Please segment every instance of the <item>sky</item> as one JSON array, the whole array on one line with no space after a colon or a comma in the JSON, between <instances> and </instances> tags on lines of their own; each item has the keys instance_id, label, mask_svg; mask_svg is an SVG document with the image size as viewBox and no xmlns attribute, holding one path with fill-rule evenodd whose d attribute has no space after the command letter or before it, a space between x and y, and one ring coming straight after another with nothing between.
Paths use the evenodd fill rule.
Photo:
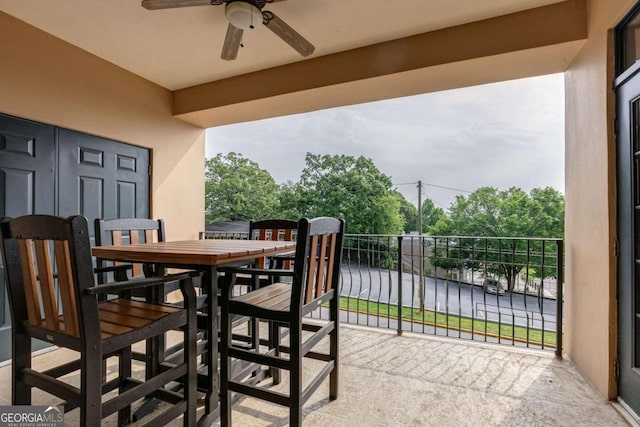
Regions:
<instances>
[{"instance_id":1,"label":"sky","mask_svg":"<svg viewBox=\"0 0 640 427\"><path fill-rule=\"evenodd\" d=\"M513 186L529 191L534 188L551 186L564 194L564 82L562 73L368 103L276 118L211 128L206 131L206 157L210 158L218 153L237 152L254 161L269 172L277 182L298 181L303 168L305 154L344 154L371 158L380 171L388 176L409 202L418 204L417 181L423 181L422 197L434 200L435 204L446 209L455 201L455 197L485 186L507 189Z\"/></svg>"}]
</instances>

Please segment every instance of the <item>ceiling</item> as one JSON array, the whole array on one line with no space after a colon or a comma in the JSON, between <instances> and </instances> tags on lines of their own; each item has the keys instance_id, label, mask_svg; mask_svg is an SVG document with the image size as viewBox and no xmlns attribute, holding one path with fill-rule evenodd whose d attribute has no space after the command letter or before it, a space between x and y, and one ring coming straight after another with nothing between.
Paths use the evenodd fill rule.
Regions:
<instances>
[{"instance_id":1,"label":"ceiling","mask_svg":"<svg viewBox=\"0 0 640 427\"><path fill-rule=\"evenodd\" d=\"M265 27L244 32L243 45L235 61L220 60L220 53L227 25L223 6L207 6L151 11L142 8L139 0L2 0L0 10L28 23L170 90L175 90L304 60L291 48ZM265 6L265 10L271 10L316 46L313 58L399 38L560 2L559 0L287 0Z\"/></svg>"}]
</instances>

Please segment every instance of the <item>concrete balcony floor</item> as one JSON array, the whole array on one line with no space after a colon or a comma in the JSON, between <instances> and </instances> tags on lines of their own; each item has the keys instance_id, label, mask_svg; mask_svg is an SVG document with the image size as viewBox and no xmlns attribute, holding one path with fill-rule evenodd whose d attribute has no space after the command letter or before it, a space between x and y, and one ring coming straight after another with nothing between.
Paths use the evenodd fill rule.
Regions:
<instances>
[{"instance_id":1,"label":"concrete balcony floor","mask_svg":"<svg viewBox=\"0 0 640 427\"><path fill-rule=\"evenodd\" d=\"M304 425L308 427L325 426L546 426L629 426L629 422L608 402L598 395L569 360L556 360L552 353L411 334L397 336L394 332L342 324L340 332L340 396L335 402L328 399L328 381L319 388L304 407ZM244 398L233 405L233 424L242 427L287 425L288 409L250 398ZM69 358L69 353L62 349L36 356L33 367L42 368ZM10 404L10 366L0 367L0 405ZM55 402L54 397L35 391L33 404L47 404ZM67 425L77 425L77 410L65 415ZM102 425L115 425L115 417L110 417ZM304 369L314 369L312 361ZM287 387L285 380L278 388Z\"/></svg>"}]
</instances>

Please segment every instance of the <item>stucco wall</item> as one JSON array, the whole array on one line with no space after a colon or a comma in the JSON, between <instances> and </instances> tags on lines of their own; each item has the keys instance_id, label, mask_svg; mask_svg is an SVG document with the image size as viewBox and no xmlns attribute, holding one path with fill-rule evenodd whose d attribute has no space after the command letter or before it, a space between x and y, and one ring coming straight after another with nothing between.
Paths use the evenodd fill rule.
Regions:
<instances>
[{"instance_id":1,"label":"stucco wall","mask_svg":"<svg viewBox=\"0 0 640 427\"><path fill-rule=\"evenodd\" d=\"M0 82L0 112L109 138L152 149L152 197L151 212L153 217L165 219L168 238L173 240L197 237L197 233L204 225L204 130L175 118L171 115L171 92L0 12L0 60L2 67Z\"/></svg>"},{"instance_id":2,"label":"stucco wall","mask_svg":"<svg viewBox=\"0 0 640 427\"><path fill-rule=\"evenodd\" d=\"M111 138L153 149L152 215L167 220L167 232L170 239L193 238L204 223L204 130L172 117L170 92L4 14L0 13L0 56L2 67L0 82L0 112ZM613 108L610 31L633 4L635 0L590 0L588 4L589 38L566 72L566 322L566 351L604 396L615 397L615 383L613 373L616 327L615 298L615 260L612 255L612 242L615 236L615 181L613 155L614 140L611 129ZM500 70L505 68L505 62L495 57Z\"/></svg>"},{"instance_id":3,"label":"stucco wall","mask_svg":"<svg viewBox=\"0 0 640 427\"><path fill-rule=\"evenodd\" d=\"M616 355L615 260L613 256L613 241L615 237L615 169L613 124L614 98L611 90L613 77L613 47L611 30L634 4L633 0L593 0L588 2L588 40L565 74L566 98L566 289L565 321L566 352L605 397L613 398L616 394L615 378L612 365Z\"/></svg>"}]
</instances>

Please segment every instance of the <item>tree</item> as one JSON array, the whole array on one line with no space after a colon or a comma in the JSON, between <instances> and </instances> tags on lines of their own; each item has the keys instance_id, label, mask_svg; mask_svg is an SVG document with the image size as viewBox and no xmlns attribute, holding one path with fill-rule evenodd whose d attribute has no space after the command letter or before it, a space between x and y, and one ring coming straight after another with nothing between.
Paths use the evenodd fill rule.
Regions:
<instances>
[{"instance_id":1,"label":"tree","mask_svg":"<svg viewBox=\"0 0 640 427\"><path fill-rule=\"evenodd\" d=\"M411 203L399 192L395 191L394 193L398 200L399 204L400 214L403 219L404 225L403 231L407 233L418 230L418 214L416 206Z\"/></svg>"},{"instance_id":2,"label":"tree","mask_svg":"<svg viewBox=\"0 0 640 427\"><path fill-rule=\"evenodd\" d=\"M279 186L267 171L260 168L258 164L237 153L232 152L225 155L220 153L205 162L205 199L206 221L267 218L277 213L278 209Z\"/></svg>"},{"instance_id":3,"label":"tree","mask_svg":"<svg viewBox=\"0 0 640 427\"><path fill-rule=\"evenodd\" d=\"M307 215L304 207L306 204L301 200L301 195L302 191L299 183L294 183L289 181L281 185L279 193L279 213L278 217L285 219L291 219L296 220Z\"/></svg>"},{"instance_id":4,"label":"tree","mask_svg":"<svg viewBox=\"0 0 640 427\"><path fill-rule=\"evenodd\" d=\"M440 219L445 218L445 211L441 208L436 206L432 200L427 198L422 203L422 221L423 233L428 232L429 228L437 223Z\"/></svg>"},{"instance_id":5,"label":"tree","mask_svg":"<svg viewBox=\"0 0 640 427\"><path fill-rule=\"evenodd\" d=\"M300 182L294 186L296 195L294 211L307 216L332 216L346 219L347 233L366 234L397 234L403 230L403 219L400 214L400 203L392 188L391 179L380 172L371 159L361 156L357 158L345 155L315 155L307 152L305 159L305 167L302 172Z\"/></svg>"},{"instance_id":6,"label":"tree","mask_svg":"<svg viewBox=\"0 0 640 427\"><path fill-rule=\"evenodd\" d=\"M542 241L529 242L518 239L508 239L514 237L549 237L562 238L564 226L564 197L557 191L551 188L534 189L529 194L518 188L500 191L494 188L486 187L477 190L468 196L458 196L449 211L449 215L440 219L429 230L431 234L443 236L464 236L497 237L501 239L488 239L459 238L448 241L447 254L443 254L443 248L434 252L434 263L442 268L467 267L479 268L483 266L493 273L505 276L510 290L514 287L517 276L525 265L530 264L545 265L545 269L532 269L533 273L541 277L553 274L555 267L554 262L544 250Z\"/></svg>"}]
</instances>

